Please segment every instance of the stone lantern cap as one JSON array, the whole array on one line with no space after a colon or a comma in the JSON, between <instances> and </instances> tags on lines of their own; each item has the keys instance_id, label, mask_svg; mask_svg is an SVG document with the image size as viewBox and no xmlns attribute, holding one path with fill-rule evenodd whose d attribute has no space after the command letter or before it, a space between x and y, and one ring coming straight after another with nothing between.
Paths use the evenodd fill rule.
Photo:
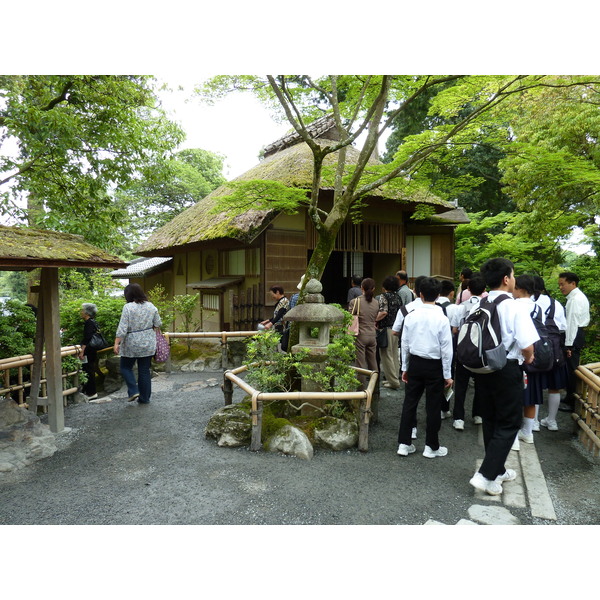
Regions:
<instances>
[{"instance_id":1,"label":"stone lantern cap","mask_svg":"<svg viewBox=\"0 0 600 600\"><path fill-rule=\"evenodd\" d=\"M307 293L304 303L296 306L290 310L284 315L283 319L287 321L293 321L309 323L333 323L343 321L343 314L341 310L333 306L324 303L324 298L320 292L322 291L322 285L317 279L311 279L306 285L305 289Z\"/></svg>"}]
</instances>

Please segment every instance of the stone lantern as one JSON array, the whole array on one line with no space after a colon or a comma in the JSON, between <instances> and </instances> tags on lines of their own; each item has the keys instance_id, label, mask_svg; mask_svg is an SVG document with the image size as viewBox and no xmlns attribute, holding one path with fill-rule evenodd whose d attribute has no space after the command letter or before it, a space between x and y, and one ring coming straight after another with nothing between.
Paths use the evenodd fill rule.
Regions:
<instances>
[{"instance_id":1,"label":"stone lantern","mask_svg":"<svg viewBox=\"0 0 600 600\"><path fill-rule=\"evenodd\" d=\"M297 305L285 314L284 320L296 322L299 328L299 343L291 348L292 353L296 353L301 349L308 349L309 353L304 362L313 363L313 369L322 369L327 358L327 348L330 338L330 329L332 324L342 322L344 317L343 312L339 309L324 302L324 298L322 294L322 284L317 279L311 279L306 285L305 289L307 293L303 304ZM316 391L322 391L316 383L303 378L301 382L301 390L309 392ZM316 405L322 405L326 401L312 401ZM315 329L319 335L314 336Z\"/></svg>"}]
</instances>

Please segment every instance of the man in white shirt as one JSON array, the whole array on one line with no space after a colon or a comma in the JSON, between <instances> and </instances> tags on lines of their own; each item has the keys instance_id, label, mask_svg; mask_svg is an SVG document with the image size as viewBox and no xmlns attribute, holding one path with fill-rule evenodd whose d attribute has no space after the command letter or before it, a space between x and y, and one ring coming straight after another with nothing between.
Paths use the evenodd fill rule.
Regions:
<instances>
[{"instance_id":1,"label":"man in white shirt","mask_svg":"<svg viewBox=\"0 0 600 600\"><path fill-rule=\"evenodd\" d=\"M449 321L440 308L435 305L440 289L440 284L435 278L427 277L420 283L420 296L422 304L406 315L403 325L401 341L402 363L402 379L406 385L398 439L399 445L397 453L403 457L416 451L415 446L411 442L411 434L415 421L418 404L424 391L426 395L426 437L423 455L428 458L447 456L447 448L440 446L438 436L441 425L441 415L440 408L445 389L451 386L452 339Z\"/></svg>"},{"instance_id":2,"label":"man in white shirt","mask_svg":"<svg viewBox=\"0 0 600 600\"><path fill-rule=\"evenodd\" d=\"M566 310L566 334L565 343L569 373L566 398L561 410L572 411L574 407L574 397L577 378L575 372L580 363L580 357L581 351L585 344L585 327L589 326L590 317L589 302L586 296L578 287L579 278L575 273L569 272L559 273L558 284L561 293L567 297Z\"/></svg>"},{"instance_id":3,"label":"man in white shirt","mask_svg":"<svg viewBox=\"0 0 600 600\"><path fill-rule=\"evenodd\" d=\"M485 454L482 464L470 481L471 485L491 495L498 495L502 493L502 482L512 480L517 476L514 471L505 467L505 462L521 426L523 411L523 377L520 364L533 362L533 345L539 336L531 318L527 306L515 301L512 296L515 284L514 267L512 262L504 258L495 258L487 261L481 268L481 273L487 285L491 290L487 299L492 302L504 295L509 297L498 303L496 308L501 330L502 343L507 353L507 364L501 369L487 374L476 374L476 379L482 392L481 412Z\"/></svg>"}]
</instances>

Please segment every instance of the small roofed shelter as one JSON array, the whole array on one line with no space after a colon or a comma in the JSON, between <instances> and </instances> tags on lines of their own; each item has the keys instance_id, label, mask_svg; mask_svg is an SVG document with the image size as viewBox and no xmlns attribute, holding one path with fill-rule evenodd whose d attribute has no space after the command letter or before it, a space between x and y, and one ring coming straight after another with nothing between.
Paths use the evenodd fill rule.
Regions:
<instances>
[{"instance_id":1,"label":"small roofed shelter","mask_svg":"<svg viewBox=\"0 0 600 600\"><path fill-rule=\"evenodd\" d=\"M232 186L226 183L155 231L134 251L141 256L174 256L172 294L200 291L202 326L204 330L245 329L268 317L274 303L268 291L272 285L281 285L287 295L294 293L300 277L304 273L317 242L317 233L304 207L292 215L275 210L256 209L251 207L236 215L216 211L219 198L231 194ZM452 277L454 270L454 228L469 219L462 209L424 190L408 193L399 186L386 184L363 199L360 209L361 223L348 218L340 230L321 281L326 302L345 305L349 279L354 274L372 277L379 283L403 267L411 276L440 274ZM309 146L294 132L264 148L264 160L233 181L271 180L310 192L312 184L313 156ZM319 206L326 212L333 206L334 188L332 173L338 159L337 152L324 158L330 174L323 176L319 193ZM311 124L320 145L333 144L336 136L335 124L329 115ZM346 150L346 163L350 169L357 161L360 152L350 145ZM419 207L428 207L429 218L415 220L411 218ZM373 156L369 164L375 166L382 164Z\"/></svg>"},{"instance_id":2,"label":"small roofed shelter","mask_svg":"<svg viewBox=\"0 0 600 600\"><path fill-rule=\"evenodd\" d=\"M41 269L36 334L30 393L29 409L36 413L41 373L42 354L45 348L48 403L48 424L53 433L61 432L64 428L64 412L62 390L60 323L58 286L58 267L105 268L114 268L126 265L121 259L85 242L81 236L57 232L6 226L0 226L0 270L26 270Z\"/></svg>"}]
</instances>

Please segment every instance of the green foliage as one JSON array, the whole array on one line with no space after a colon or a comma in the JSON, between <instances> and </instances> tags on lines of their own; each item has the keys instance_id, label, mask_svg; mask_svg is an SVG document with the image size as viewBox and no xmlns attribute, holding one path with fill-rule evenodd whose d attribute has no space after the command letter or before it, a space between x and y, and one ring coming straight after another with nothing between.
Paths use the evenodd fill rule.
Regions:
<instances>
[{"instance_id":1,"label":"green foliage","mask_svg":"<svg viewBox=\"0 0 600 600\"><path fill-rule=\"evenodd\" d=\"M590 308L590 324L586 330L586 345L582 351L581 360L581 364L586 364L600 362L600 262L596 256L581 255L571 262L569 269L576 273L580 278L579 286L589 300Z\"/></svg>"},{"instance_id":2,"label":"green foliage","mask_svg":"<svg viewBox=\"0 0 600 600\"><path fill-rule=\"evenodd\" d=\"M200 296L196 293L195 294L175 295L173 299L173 306L175 313L179 315L182 319L182 328L184 332L190 332L195 331L200 321L194 319L193 317L195 310L199 303ZM191 340L189 337L187 341L188 351L191 346Z\"/></svg>"},{"instance_id":3,"label":"green foliage","mask_svg":"<svg viewBox=\"0 0 600 600\"><path fill-rule=\"evenodd\" d=\"M165 288L161 284L157 284L151 289L146 292L148 298L156 307L161 318L162 324L162 329L165 331L169 330L173 327L173 323L175 316L175 312L173 299L170 298Z\"/></svg>"},{"instance_id":4,"label":"green foliage","mask_svg":"<svg viewBox=\"0 0 600 600\"><path fill-rule=\"evenodd\" d=\"M36 325L36 318L32 309L19 300L8 300L0 306L0 359L30 354L33 352L35 339Z\"/></svg>"},{"instance_id":5,"label":"green foliage","mask_svg":"<svg viewBox=\"0 0 600 600\"><path fill-rule=\"evenodd\" d=\"M123 286L115 279L111 277L108 270L79 268L79 269L68 268L59 270L59 293L61 302L73 300L77 300L86 296L90 299L81 301L96 303L93 298L99 297L123 295Z\"/></svg>"},{"instance_id":6,"label":"green foliage","mask_svg":"<svg viewBox=\"0 0 600 600\"><path fill-rule=\"evenodd\" d=\"M17 140L18 153L0 152L0 173L8 174L0 182L0 213L39 228L58 230L83 235L86 240L109 251L118 251L127 243L124 238L115 234L117 224L127 219L126 208L112 201L108 190L124 186L150 166L157 171L162 161L183 139L183 133L178 126L168 120L159 104L153 79L147 76L109 75L35 75L13 76L0 76L0 147L10 140ZM28 208L23 210L20 197L27 194Z\"/></svg>"},{"instance_id":7,"label":"green foliage","mask_svg":"<svg viewBox=\"0 0 600 600\"><path fill-rule=\"evenodd\" d=\"M457 227L455 240L456 244L455 256L457 275L465 266L477 271L488 258L500 256L510 259L515 265L516 275L524 273L549 274L554 266L561 258L561 251L556 241L549 235L542 239L529 229L527 214L502 212L493 216L485 216L484 212L469 214L471 222Z\"/></svg>"},{"instance_id":8,"label":"green foliage","mask_svg":"<svg viewBox=\"0 0 600 600\"><path fill-rule=\"evenodd\" d=\"M24 271L9 271L1 272L0 270L0 296L7 296L11 298L26 301L27 297L27 273Z\"/></svg>"},{"instance_id":9,"label":"green foliage","mask_svg":"<svg viewBox=\"0 0 600 600\"><path fill-rule=\"evenodd\" d=\"M62 334L62 346L80 344L82 339L84 323L80 313L82 303L90 302L96 304L98 313L95 319L107 342L111 344L114 339L125 301L123 297L99 296L93 297L82 295L78 298L73 298L60 304L60 319Z\"/></svg>"},{"instance_id":10,"label":"green foliage","mask_svg":"<svg viewBox=\"0 0 600 600\"><path fill-rule=\"evenodd\" d=\"M291 391L294 385L294 381L299 363L308 353L308 351L295 354L279 352L278 347L280 336L277 332L268 330L252 337L247 342L247 364L252 365L247 372L247 380L250 385L263 392Z\"/></svg>"},{"instance_id":11,"label":"green foliage","mask_svg":"<svg viewBox=\"0 0 600 600\"><path fill-rule=\"evenodd\" d=\"M120 188L116 193L115 201L128 213L128 218L120 226L120 230L127 236L131 246L148 236L150 232L164 225L185 209L193 205L226 181L222 174L224 157L202 149L188 149L177 152L172 158L161 161L160 168L145 171L142 177L132 179L129 184Z\"/></svg>"}]
</instances>

